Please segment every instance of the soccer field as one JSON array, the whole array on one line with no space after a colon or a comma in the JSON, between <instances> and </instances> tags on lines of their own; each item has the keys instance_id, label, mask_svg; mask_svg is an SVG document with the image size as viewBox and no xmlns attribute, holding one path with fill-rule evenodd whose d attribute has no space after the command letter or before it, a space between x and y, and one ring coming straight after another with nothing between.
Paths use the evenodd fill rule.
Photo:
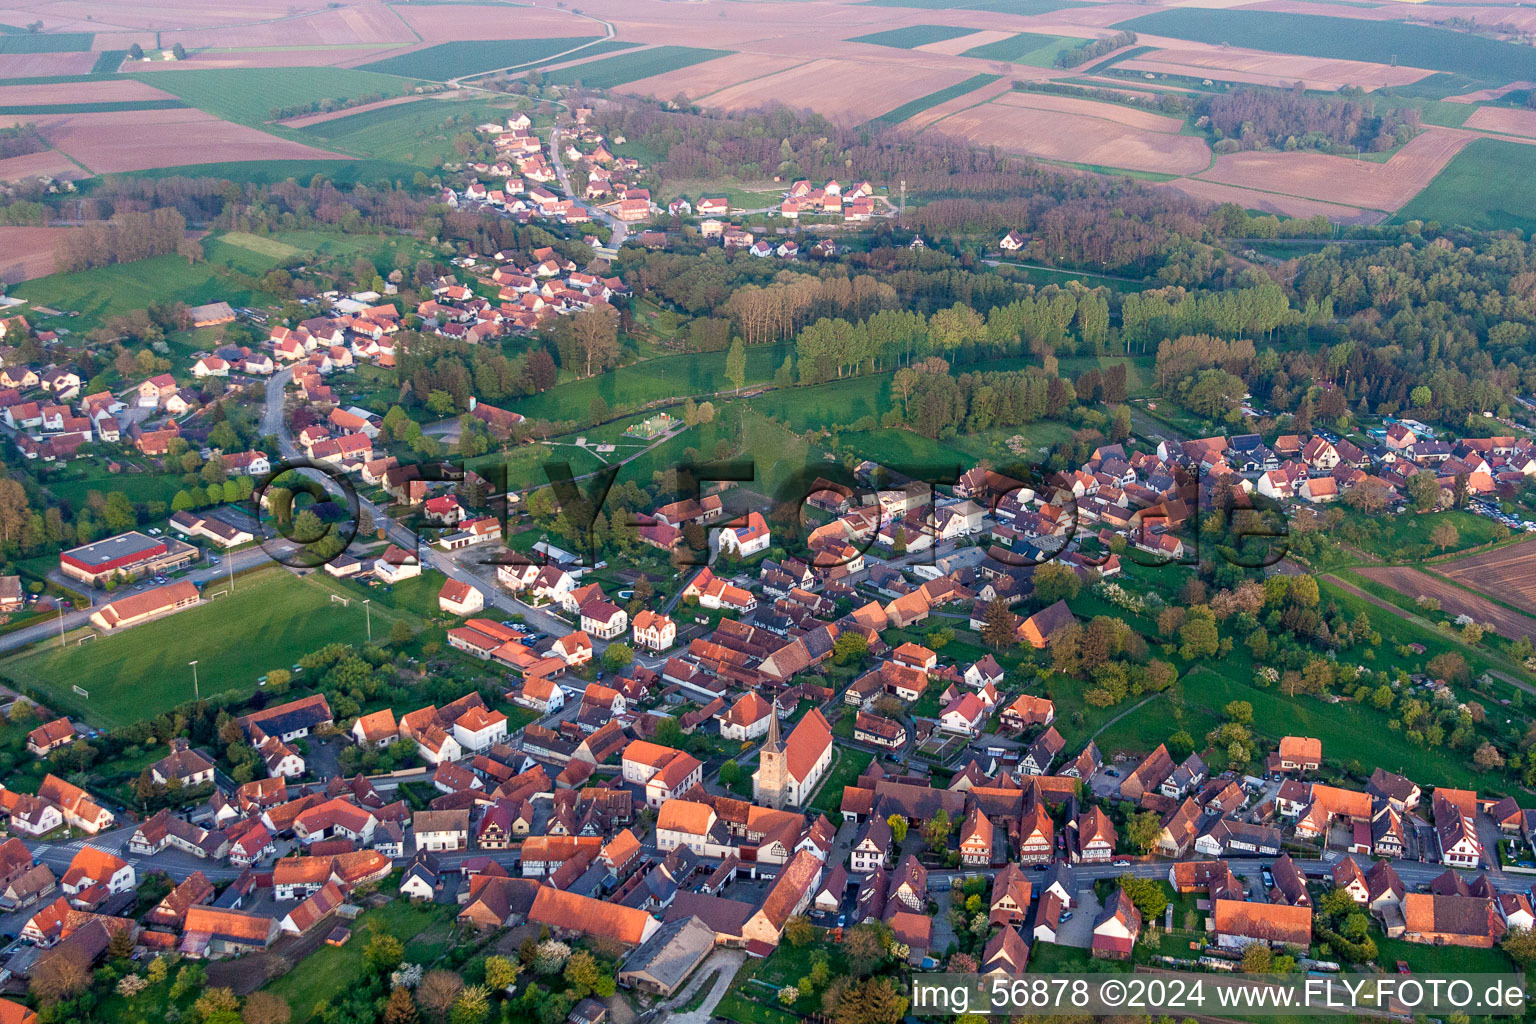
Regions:
<instances>
[{"instance_id":1,"label":"soccer field","mask_svg":"<svg viewBox=\"0 0 1536 1024\"><path fill-rule=\"evenodd\" d=\"M82 632L71 633L64 648L53 642L0 662L0 676L44 692L54 706L100 726L117 727L147 718L194 698L191 661L197 659L198 683L203 697L254 692L258 678L274 668L290 668L303 655L332 642L360 643L366 639L364 610L357 599L346 605L331 600L331 594L345 593L336 583L318 573L301 579L278 567L237 578L235 593L211 599L195 608L112 635L76 643ZM392 622L405 614L374 603L372 613L374 636L387 636ZM204 597L229 588L227 579L208 583ZM89 691L89 699L72 692L75 684Z\"/></svg>"}]
</instances>

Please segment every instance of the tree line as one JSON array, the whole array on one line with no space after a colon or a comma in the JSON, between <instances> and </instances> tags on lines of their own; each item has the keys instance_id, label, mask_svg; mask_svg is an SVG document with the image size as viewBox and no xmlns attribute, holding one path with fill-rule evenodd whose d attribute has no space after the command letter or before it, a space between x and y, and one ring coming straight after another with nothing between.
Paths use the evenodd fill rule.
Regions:
<instances>
[{"instance_id":1,"label":"tree line","mask_svg":"<svg viewBox=\"0 0 1536 1024\"><path fill-rule=\"evenodd\" d=\"M115 214L109 221L86 224L78 230L63 233L55 246L55 262L59 272L74 272L120 263L133 262L157 256L182 252L192 258L201 256L201 246L186 237L186 219L175 209L159 209L151 212L127 212Z\"/></svg>"}]
</instances>

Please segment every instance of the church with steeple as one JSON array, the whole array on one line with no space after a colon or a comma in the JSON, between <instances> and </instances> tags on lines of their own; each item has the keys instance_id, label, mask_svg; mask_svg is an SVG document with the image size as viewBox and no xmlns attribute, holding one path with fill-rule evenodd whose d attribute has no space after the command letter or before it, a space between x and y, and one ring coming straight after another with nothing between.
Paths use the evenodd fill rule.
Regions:
<instances>
[{"instance_id":1,"label":"church with steeple","mask_svg":"<svg viewBox=\"0 0 1536 1024\"><path fill-rule=\"evenodd\" d=\"M767 737L759 752L759 766L753 777L754 803L776 809L783 809L787 778L786 755L780 738L779 717L779 706L775 697L770 710Z\"/></svg>"},{"instance_id":2,"label":"church with steeple","mask_svg":"<svg viewBox=\"0 0 1536 1024\"><path fill-rule=\"evenodd\" d=\"M801 805L811 796L832 762L833 740L830 726L819 709L812 709L800 721L785 740L781 741L776 700L771 711L767 737L759 752L759 766L753 777L754 803L776 809Z\"/></svg>"}]
</instances>

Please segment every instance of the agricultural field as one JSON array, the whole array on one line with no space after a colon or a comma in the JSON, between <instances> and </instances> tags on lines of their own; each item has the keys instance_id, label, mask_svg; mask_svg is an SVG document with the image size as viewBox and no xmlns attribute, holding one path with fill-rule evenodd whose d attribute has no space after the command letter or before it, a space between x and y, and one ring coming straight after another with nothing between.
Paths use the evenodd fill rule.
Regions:
<instances>
[{"instance_id":1,"label":"agricultural field","mask_svg":"<svg viewBox=\"0 0 1536 1024\"><path fill-rule=\"evenodd\" d=\"M1020 33L1000 40L973 47L964 51L964 56L1042 67L1053 67L1057 58L1060 54L1081 44L1083 40L1074 37L1025 33Z\"/></svg>"},{"instance_id":2,"label":"agricultural field","mask_svg":"<svg viewBox=\"0 0 1536 1024\"><path fill-rule=\"evenodd\" d=\"M94 72L98 56L89 52L43 53L0 52L0 82L8 83L15 80L62 75L89 75Z\"/></svg>"},{"instance_id":3,"label":"agricultural field","mask_svg":"<svg viewBox=\"0 0 1536 1024\"><path fill-rule=\"evenodd\" d=\"M1187 175L1205 171L1212 161L1209 146L1202 138L1180 134L1183 124L1177 120L1115 104L1033 93L1009 92L989 102L957 112L931 125L929 130L953 135L975 144L1053 161L1166 175Z\"/></svg>"},{"instance_id":4,"label":"agricultural field","mask_svg":"<svg viewBox=\"0 0 1536 1024\"><path fill-rule=\"evenodd\" d=\"M1473 141L1454 156L1441 172L1399 210L1396 218L1398 222L1414 219L1461 225L1484 230L1516 229L1528 232L1536 231L1536 158L1536 146L1482 137Z\"/></svg>"},{"instance_id":5,"label":"agricultural field","mask_svg":"<svg viewBox=\"0 0 1536 1024\"><path fill-rule=\"evenodd\" d=\"M1432 74L1425 68L1397 66L1354 59L1314 57L1238 47L1195 43L1163 48L1138 48L1115 61L1111 74L1144 81L1145 73L1188 78L1192 85L1208 80L1286 88L1301 80L1308 89L1335 90L1347 85L1369 90L1410 85Z\"/></svg>"},{"instance_id":6,"label":"agricultural field","mask_svg":"<svg viewBox=\"0 0 1536 1024\"><path fill-rule=\"evenodd\" d=\"M899 7L929 10L978 11L1025 16L1046 14L1070 8L1086 6L1073 0L870 0L863 6L874 7Z\"/></svg>"},{"instance_id":7,"label":"agricultural field","mask_svg":"<svg viewBox=\"0 0 1536 1024\"><path fill-rule=\"evenodd\" d=\"M1480 624L1492 623L1497 634L1510 640L1523 636L1536 641L1536 619L1509 609L1470 592L1432 573L1408 566L1362 566L1351 570L1361 576L1383 584L1415 600L1421 596L1436 599L1445 613L1453 617L1467 615Z\"/></svg>"},{"instance_id":8,"label":"agricultural field","mask_svg":"<svg viewBox=\"0 0 1536 1024\"><path fill-rule=\"evenodd\" d=\"M1002 76L990 74L980 74L933 93L927 96L912 100L879 116L871 123L898 124L941 105L960 98L992 84Z\"/></svg>"},{"instance_id":9,"label":"agricultural field","mask_svg":"<svg viewBox=\"0 0 1536 1024\"><path fill-rule=\"evenodd\" d=\"M188 50L211 48L323 47L334 48L417 43L420 37L396 15L391 7L383 5L369 8L338 7L301 13L297 10L272 12L268 20L244 19L245 23L225 24L187 28L171 26L179 30L158 32L160 46L169 47L179 42Z\"/></svg>"},{"instance_id":10,"label":"agricultural field","mask_svg":"<svg viewBox=\"0 0 1536 1024\"><path fill-rule=\"evenodd\" d=\"M109 113L48 114L29 117L52 146L94 174L174 167L209 161L253 161L324 158L335 155L220 118L197 108L181 108Z\"/></svg>"},{"instance_id":11,"label":"agricultural field","mask_svg":"<svg viewBox=\"0 0 1536 1024\"><path fill-rule=\"evenodd\" d=\"M1385 219L1382 212L1297 196L1288 196L1193 178L1180 178L1164 183L1164 187L1172 189L1199 200L1220 204L1228 202L1235 203L1247 210L1305 219L1320 214L1336 222L1346 224L1375 224Z\"/></svg>"},{"instance_id":12,"label":"agricultural field","mask_svg":"<svg viewBox=\"0 0 1536 1024\"><path fill-rule=\"evenodd\" d=\"M1210 170L1196 176L1201 179L1229 185L1388 212L1398 210L1423 191L1463 148L1475 140L1471 135L1429 127L1401 148L1388 160L1382 163L1320 153L1293 153L1250 151L1217 156Z\"/></svg>"},{"instance_id":13,"label":"agricultural field","mask_svg":"<svg viewBox=\"0 0 1536 1024\"><path fill-rule=\"evenodd\" d=\"M1488 594L1507 604L1536 614L1536 539L1530 539L1501 548L1454 560L1436 563L1433 568L1435 572L1466 587Z\"/></svg>"},{"instance_id":14,"label":"agricultural field","mask_svg":"<svg viewBox=\"0 0 1536 1024\"><path fill-rule=\"evenodd\" d=\"M1507 108L1503 107L1476 107L1462 124L1466 127L1536 139L1536 110Z\"/></svg>"},{"instance_id":15,"label":"agricultural field","mask_svg":"<svg viewBox=\"0 0 1536 1024\"><path fill-rule=\"evenodd\" d=\"M976 30L963 27L935 25L914 25L848 38L846 42L876 45L907 49L916 49L923 46L973 34Z\"/></svg>"},{"instance_id":16,"label":"agricultural field","mask_svg":"<svg viewBox=\"0 0 1536 1024\"><path fill-rule=\"evenodd\" d=\"M1282 54L1366 61L1458 73L1495 85L1530 77L1532 63L1529 47L1450 30L1394 21L1353 19L1345 23L1324 15L1245 10L1180 8L1160 11L1117 23L1114 28L1217 45L1241 44Z\"/></svg>"},{"instance_id":17,"label":"agricultural field","mask_svg":"<svg viewBox=\"0 0 1536 1024\"><path fill-rule=\"evenodd\" d=\"M62 33L25 33L0 34L0 55L23 54L48 54L91 51L94 38L93 33L84 32Z\"/></svg>"},{"instance_id":18,"label":"agricultural field","mask_svg":"<svg viewBox=\"0 0 1536 1024\"><path fill-rule=\"evenodd\" d=\"M610 89L641 79L651 78L729 55L730 51L678 46L660 46L631 53L627 53L546 73L545 79L549 84L568 85L579 83L588 88Z\"/></svg>"},{"instance_id":19,"label":"agricultural field","mask_svg":"<svg viewBox=\"0 0 1536 1024\"><path fill-rule=\"evenodd\" d=\"M639 96L674 97L681 93L695 100L706 97L719 90L756 78L777 73L806 62L794 57L764 54L734 53L682 69L629 82L622 88L622 92Z\"/></svg>"},{"instance_id":20,"label":"agricultural field","mask_svg":"<svg viewBox=\"0 0 1536 1024\"><path fill-rule=\"evenodd\" d=\"M234 69L213 71L173 70L140 74L137 80L229 121L255 126L271 120L276 109L303 106L328 100L343 102L370 95L397 96L409 91L414 83L393 76L352 69L322 67L301 69L267 68Z\"/></svg>"},{"instance_id":21,"label":"agricultural field","mask_svg":"<svg viewBox=\"0 0 1536 1024\"><path fill-rule=\"evenodd\" d=\"M885 115L912 101L923 101L937 92L957 85L971 78L965 71L897 63L878 63L822 57L776 73L748 80L710 94L705 105L731 111L757 108L774 100L792 108L809 107L830 118L856 124Z\"/></svg>"},{"instance_id":22,"label":"agricultural field","mask_svg":"<svg viewBox=\"0 0 1536 1024\"><path fill-rule=\"evenodd\" d=\"M88 173L66 155L56 150L49 150L0 160L0 182L17 180L45 175L68 179L87 177Z\"/></svg>"},{"instance_id":23,"label":"agricultural field","mask_svg":"<svg viewBox=\"0 0 1536 1024\"><path fill-rule=\"evenodd\" d=\"M26 85L0 85L0 106L7 107L145 101L175 99L172 94L150 84L131 78L114 78L89 81L61 82L43 82Z\"/></svg>"},{"instance_id":24,"label":"agricultural field","mask_svg":"<svg viewBox=\"0 0 1536 1024\"><path fill-rule=\"evenodd\" d=\"M596 41L599 37L591 35L528 39L460 41L444 43L365 64L362 70L403 77L440 81L544 62L558 55Z\"/></svg>"},{"instance_id":25,"label":"agricultural field","mask_svg":"<svg viewBox=\"0 0 1536 1024\"><path fill-rule=\"evenodd\" d=\"M66 228L0 226L0 283L14 284L54 273L54 254L60 235L73 229Z\"/></svg>"},{"instance_id":26,"label":"agricultural field","mask_svg":"<svg viewBox=\"0 0 1536 1024\"><path fill-rule=\"evenodd\" d=\"M278 567L237 578L234 593L169 617L79 644L72 639L63 649L49 645L0 661L0 675L44 692L58 706L98 725L117 726L137 721L193 699L189 660L198 659L198 683L203 695L242 695L256 690L258 676L271 669L289 667L303 655L331 642L362 642L364 634L363 608L332 603L331 594L342 592L320 572L301 579ZM375 631L387 628L402 613L375 606ZM89 700L72 693L71 686L81 682L90 693ZM208 594L227 588L227 580L209 582Z\"/></svg>"}]
</instances>

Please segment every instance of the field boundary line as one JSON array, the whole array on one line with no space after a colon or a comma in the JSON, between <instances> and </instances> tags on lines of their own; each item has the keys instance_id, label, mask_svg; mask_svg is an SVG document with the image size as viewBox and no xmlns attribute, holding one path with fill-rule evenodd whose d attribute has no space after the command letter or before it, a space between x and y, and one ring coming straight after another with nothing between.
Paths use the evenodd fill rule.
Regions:
<instances>
[{"instance_id":1,"label":"field boundary line","mask_svg":"<svg viewBox=\"0 0 1536 1024\"><path fill-rule=\"evenodd\" d=\"M757 75L726 85L694 98L693 103L701 103L709 97L733 88L776 75L783 74L796 70L814 62L817 58L790 65L787 67Z\"/></svg>"}]
</instances>

